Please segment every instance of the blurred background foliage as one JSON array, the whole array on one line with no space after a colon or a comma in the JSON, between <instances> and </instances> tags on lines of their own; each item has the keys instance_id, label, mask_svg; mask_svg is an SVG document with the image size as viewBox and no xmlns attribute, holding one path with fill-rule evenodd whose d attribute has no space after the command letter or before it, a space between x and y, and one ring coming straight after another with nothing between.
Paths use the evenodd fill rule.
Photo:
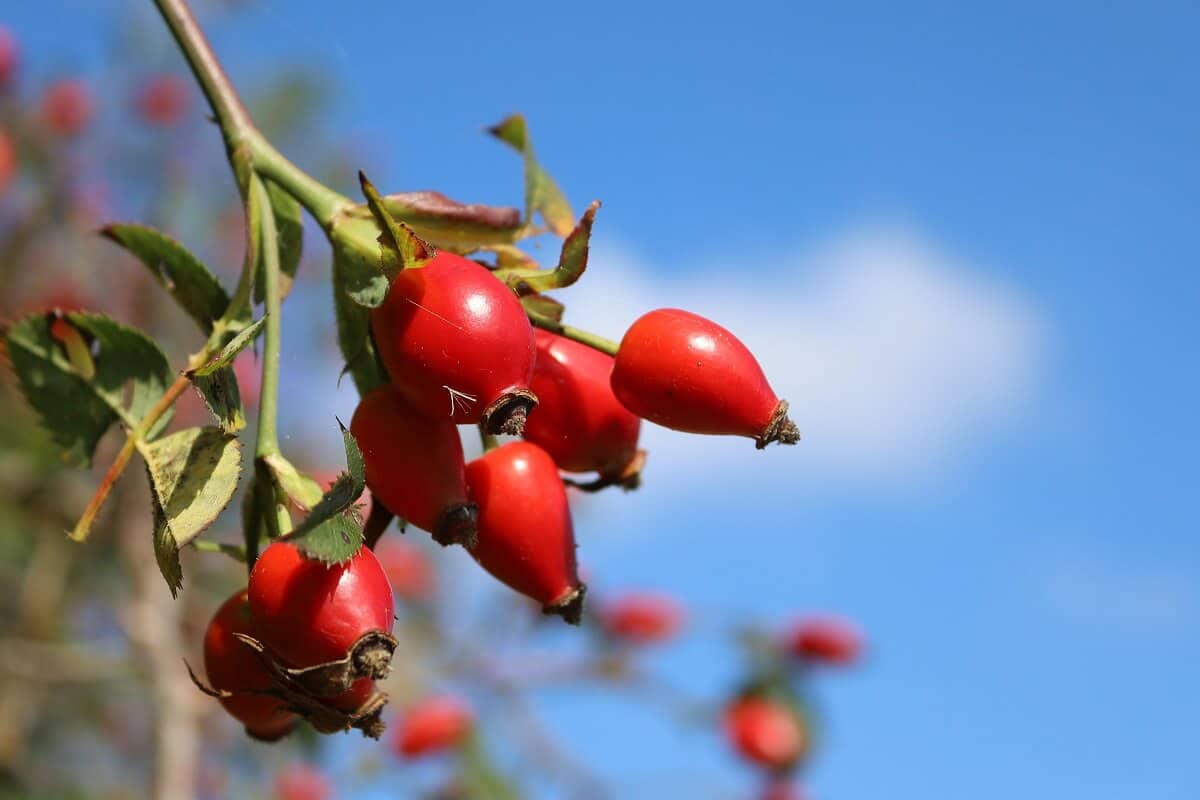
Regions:
<instances>
[{"instance_id":1,"label":"blurred background foliage","mask_svg":"<svg viewBox=\"0 0 1200 800\"><path fill-rule=\"evenodd\" d=\"M640 648L674 636L686 615L667 598L652 596L632 618L592 613L579 633L542 620L533 606L503 589L463 616L426 536L389 533L379 552L401 602L394 674L382 687L392 695L391 722L422 697L450 691L478 714L479 725L438 764L413 769L398 757L394 731L379 745L344 736L324 738L305 728L275 746L254 742L186 677L183 661L199 666L202 633L215 607L244 581L244 566L217 554L183 553L188 582L181 598L173 603L153 564L147 487L137 469L128 470L85 547L65 538L121 441L117 430L102 442L92 471L67 467L23 400L9 369L0 370L0 798L274 797L291 800L360 796L440 797L616 797L589 765L587 753L567 753L538 715L538 693L602 689L626 693L681 726L720 732L723 698L690 698L639 661ZM78 309L99 310L151 334L176 366L197 346L192 326L134 259L95 233L106 221L135 221L159 227L197 253L230 286L237 276L243 243L242 215L234 185L200 96L164 31L139 14L95 34L111 37L105 71L71 74L69 51L25 52L9 37L14 56L0 88L0 319ZM337 189L352 193L360 143L332 138L318 121L336 87L298 64L260 73L242 90L260 128L279 147ZM741 690L782 692L810 727L814 724L794 670L764 632L739 631L747 666ZM329 303L326 244L309 234L298 284L285 307L294 314ZM294 367L333 377L341 369L331 331L316 326L299 327L307 341L287 340ZM285 441L290 459L317 475L333 475L328 440L306 436L315 426L301 427ZM257 361L249 350L236 365L250 420L257 390ZM173 429L204 423L206 410L191 393L178 406ZM236 500L205 539L240 542ZM765 773L747 784L778 800L799 791ZM246 2L203 3L206 23L220 26L223 14L238 14ZM301 398L284 397L289 414L321 415ZM593 586L593 609L608 609L604 586ZM579 500L576 513L588 514L591 501Z\"/></svg>"}]
</instances>

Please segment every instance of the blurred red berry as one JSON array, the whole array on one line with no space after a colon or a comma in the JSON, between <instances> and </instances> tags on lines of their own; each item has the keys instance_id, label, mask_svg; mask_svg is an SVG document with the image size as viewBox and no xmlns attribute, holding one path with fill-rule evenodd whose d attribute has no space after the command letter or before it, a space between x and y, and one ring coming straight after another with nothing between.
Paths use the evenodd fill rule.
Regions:
<instances>
[{"instance_id":1,"label":"blurred red berry","mask_svg":"<svg viewBox=\"0 0 1200 800\"><path fill-rule=\"evenodd\" d=\"M791 653L798 658L831 665L849 665L859 661L863 648L862 638L857 628L847 620L834 617L814 617L799 621L788 636L787 645Z\"/></svg>"},{"instance_id":2,"label":"blurred red berry","mask_svg":"<svg viewBox=\"0 0 1200 800\"><path fill-rule=\"evenodd\" d=\"M15 36L8 27L0 26L0 88L7 86L11 81L16 69L18 61L18 48Z\"/></svg>"},{"instance_id":3,"label":"blurred red berry","mask_svg":"<svg viewBox=\"0 0 1200 800\"><path fill-rule=\"evenodd\" d=\"M647 593L631 593L610 601L602 606L599 617L602 628L611 636L636 644L647 644L668 640L678 632L683 622L684 612L679 603L667 596Z\"/></svg>"},{"instance_id":4,"label":"blurred red berry","mask_svg":"<svg viewBox=\"0 0 1200 800\"><path fill-rule=\"evenodd\" d=\"M0 195L1 197L16 174L17 170L17 155L15 145L7 132L0 128Z\"/></svg>"},{"instance_id":5,"label":"blurred red berry","mask_svg":"<svg viewBox=\"0 0 1200 800\"><path fill-rule=\"evenodd\" d=\"M792 710L781 704L764 698L751 697L736 701L726 710L725 727L727 738L742 757L754 763L775 771L785 771L797 764L805 752L808 742L800 720Z\"/></svg>"},{"instance_id":6,"label":"blurred red berry","mask_svg":"<svg viewBox=\"0 0 1200 800\"><path fill-rule=\"evenodd\" d=\"M403 758L415 758L444 751L458 745L470 731L474 723L474 716L470 708L462 701L454 697L440 696L426 699L411 707L400 722L393 740L393 750Z\"/></svg>"},{"instance_id":7,"label":"blurred red berry","mask_svg":"<svg viewBox=\"0 0 1200 800\"><path fill-rule=\"evenodd\" d=\"M435 570L429 559L420 547L406 540L392 537L383 539L375 548L375 554L388 577L395 595L405 600L416 601L429 598L435 588Z\"/></svg>"},{"instance_id":8,"label":"blurred red berry","mask_svg":"<svg viewBox=\"0 0 1200 800\"><path fill-rule=\"evenodd\" d=\"M327 800L333 796L332 784L327 777L314 767L304 764L294 764L284 768L276 777L275 786L275 795L277 800Z\"/></svg>"},{"instance_id":9,"label":"blurred red berry","mask_svg":"<svg viewBox=\"0 0 1200 800\"><path fill-rule=\"evenodd\" d=\"M53 133L66 137L73 137L82 132L92 119L94 109L92 97L86 85L81 80L69 79L56 82L47 87L42 100L42 114L45 123Z\"/></svg>"},{"instance_id":10,"label":"blurred red berry","mask_svg":"<svg viewBox=\"0 0 1200 800\"><path fill-rule=\"evenodd\" d=\"M764 790L761 796L761 800L806 800L807 795L799 785L784 781L772 781Z\"/></svg>"},{"instance_id":11,"label":"blurred red berry","mask_svg":"<svg viewBox=\"0 0 1200 800\"><path fill-rule=\"evenodd\" d=\"M137 110L142 119L149 124L161 127L168 127L177 124L182 118L187 109L188 101L188 84L177 75L160 75L150 79L140 88L136 102Z\"/></svg>"}]
</instances>

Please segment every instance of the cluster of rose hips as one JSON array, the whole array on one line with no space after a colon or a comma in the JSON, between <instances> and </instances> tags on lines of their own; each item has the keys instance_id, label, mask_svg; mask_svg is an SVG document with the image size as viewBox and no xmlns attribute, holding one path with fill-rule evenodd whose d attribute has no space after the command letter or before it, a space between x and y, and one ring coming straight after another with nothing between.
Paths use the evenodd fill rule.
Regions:
<instances>
[{"instance_id":1,"label":"cluster of rose hips","mask_svg":"<svg viewBox=\"0 0 1200 800\"><path fill-rule=\"evenodd\" d=\"M649 312L632 325L614 355L532 325L518 297L482 264L448 251L436 251L423 267L401 271L371 318L373 340L390 380L363 397L351 421L374 505L431 534L441 545L460 544L495 578L575 625L581 618L585 588L577 574L575 537L562 472L596 472L602 480L630 486L641 465L638 440L642 418L682 431L750 436L762 447L771 441L796 442L798 435L752 354L729 332L696 314L670 309ZM386 674L391 648L392 591L371 549L364 548L348 563L327 568L284 540L264 550L250 573L247 593L230 599L215 618L205 645L210 680L227 708L258 738L274 738L303 714L321 731L356 727L376 736L381 699L372 682ZM650 639L660 634L661 622L639 614L637 605L608 612L616 630ZM458 425L479 425L490 445L479 458L465 461ZM497 446L494 433L524 437Z\"/></svg>"},{"instance_id":2,"label":"cluster of rose hips","mask_svg":"<svg viewBox=\"0 0 1200 800\"><path fill-rule=\"evenodd\" d=\"M731 333L700 316L672 309L654 310L633 323L613 356L552 331L533 327L516 295L481 264L448 251L439 251L423 267L400 272L371 321L374 342L391 381L363 397L350 426L363 452L367 484L377 502L444 544L461 543L491 575L571 622L579 620L584 589L576 573L574 536L562 473L598 473L600 481L627 485L636 480L642 458L637 448L641 419L695 433L745 435L764 445L770 441L796 442L796 431L754 357ZM487 449L480 458L465 462L457 425L478 425L488 434L511 434L524 438Z\"/></svg>"}]
</instances>

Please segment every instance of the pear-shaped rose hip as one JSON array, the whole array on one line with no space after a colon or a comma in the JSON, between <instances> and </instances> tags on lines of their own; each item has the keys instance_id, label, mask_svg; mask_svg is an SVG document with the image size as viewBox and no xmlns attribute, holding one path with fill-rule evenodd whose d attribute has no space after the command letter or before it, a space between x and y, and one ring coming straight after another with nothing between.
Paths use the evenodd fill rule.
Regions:
<instances>
[{"instance_id":1,"label":"pear-shaped rose hip","mask_svg":"<svg viewBox=\"0 0 1200 800\"><path fill-rule=\"evenodd\" d=\"M280 700L251 692L273 688L273 682L253 651L232 634L251 634L246 590L241 590L226 600L211 620L205 633L203 653L206 674L212 687L219 691L232 692L234 696L221 698L220 702L229 714L241 722L252 737L268 741L278 739L290 732L299 718L284 707Z\"/></svg>"},{"instance_id":2,"label":"pear-shaped rose hip","mask_svg":"<svg viewBox=\"0 0 1200 800\"><path fill-rule=\"evenodd\" d=\"M787 402L776 397L755 357L733 334L711 321L693 313L676 309L662 309L649 312L633 323L620 343L611 378L612 390L623 405L643 418L672 429L693 433L739 435L755 439L760 450L773 440L792 445L800 439L796 425L787 417Z\"/></svg>"},{"instance_id":3,"label":"pear-shaped rose hip","mask_svg":"<svg viewBox=\"0 0 1200 800\"><path fill-rule=\"evenodd\" d=\"M384 303L371 312L371 325L381 358L398 391L424 414L459 424L483 423L490 432L519 434L536 399L529 386L534 358L534 334L517 296L480 265L454 253L439 250L425 267L403 270L392 283Z\"/></svg>"},{"instance_id":4,"label":"pear-shaped rose hip","mask_svg":"<svg viewBox=\"0 0 1200 800\"><path fill-rule=\"evenodd\" d=\"M564 486L554 462L544 450L528 442L511 442L486 453L467 465L467 479L471 497L479 506L478 538L471 554L488 572L513 589L541 603L546 613L559 615L573 625L579 622L585 588L577 576L573 527Z\"/></svg>"},{"instance_id":5,"label":"pear-shaped rose hip","mask_svg":"<svg viewBox=\"0 0 1200 800\"><path fill-rule=\"evenodd\" d=\"M636 457L641 420L621 404L614 395L609 383L614 361L612 357L593 348L538 328L535 332L537 353L531 387L539 399L538 411L529 417L523 437L546 450L562 470L570 472L599 472L603 478L620 476Z\"/></svg>"},{"instance_id":6,"label":"pear-shaped rose hip","mask_svg":"<svg viewBox=\"0 0 1200 800\"><path fill-rule=\"evenodd\" d=\"M362 399L352 418L351 430L362 451L368 488L388 510L417 526L432 533L435 540L444 545L455 543L471 544L474 540L477 516L475 506L468 502L463 453L457 427L445 416L430 417L419 412L388 384L374 390Z\"/></svg>"}]
</instances>

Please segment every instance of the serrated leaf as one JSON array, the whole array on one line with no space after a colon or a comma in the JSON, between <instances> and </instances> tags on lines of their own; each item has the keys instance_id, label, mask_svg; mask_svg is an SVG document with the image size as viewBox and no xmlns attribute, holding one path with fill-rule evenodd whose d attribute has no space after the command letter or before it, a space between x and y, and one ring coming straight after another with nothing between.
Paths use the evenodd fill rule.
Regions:
<instances>
[{"instance_id":1,"label":"serrated leaf","mask_svg":"<svg viewBox=\"0 0 1200 800\"><path fill-rule=\"evenodd\" d=\"M156 441L139 445L150 477L154 507L156 556L164 577L175 594L181 584L177 549L187 544L211 524L234 496L240 474L241 460L240 442L217 427L186 429Z\"/></svg>"},{"instance_id":2,"label":"serrated leaf","mask_svg":"<svg viewBox=\"0 0 1200 800\"><path fill-rule=\"evenodd\" d=\"M335 255L332 278L338 341L345 363L345 371L350 373L361 397L387 381L387 377L380 366L370 334L370 310L355 301L347 290L347 272L350 268L343 259Z\"/></svg>"},{"instance_id":3,"label":"serrated leaf","mask_svg":"<svg viewBox=\"0 0 1200 800\"><path fill-rule=\"evenodd\" d=\"M334 515L308 531L295 541L298 548L307 556L318 560L327 565L341 564L351 559L360 549L364 541L361 521L356 511L352 509Z\"/></svg>"},{"instance_id":4,"label":"serrated leaf","mask_svg":"<svg viewBox=\"0 0 1200 800\"><path fill-rule=\"evenodd\" d=\"M265 315L245 328L223 346L219 352L207 362L189 373L189 376L206 376L223 369L231 367L238 354L252 343L259 334L266 322L267 316Z\"/></svg>"},{"instance_id":5,"label":"serrated leaf","mask_svg":"<svg viewBox=\"0 0 1200 800\"><path fill-rule=\"evenodd\" d=\"M229 296L218 280L201 261L175 240L150 227L136 224L111 224L100 230L103 235L126 249L140 260L159 284L164 287L205 333L211 332L214 322L224 314L229 304Z\"/></svg>"},{"instance_id":6,"label":"serrated leaf","mask_svg":"<svg viewBox=\"0 0 1200 800\"><path fill-rule=\"evenodd\" d=\"M167 359L154 342L137 330L122 325L99 313L70 312L58 319L42 314L27 316L10 327L6 338L9 355L24 395L58 445L65 449L70 459L89 466L97 441L114 422L120 421L133 429L163 394L173 379ZM85 336L91 347L91 375L78 371L50 330L55 323L71 325ZM165 427L171 416L169 410L150 433L151 438Z\"/></svg>"},{"instance_id":7,"label":"serrated leaf","mask_svg":"<svg viewBox=\"0 0 1200 800\"><path fill-rule=\"evenodd\" d=\"M557 322L561 323L565 309L563 304L546 295L536 294L526 296L521 298L522 306L535 314Z\"/></svg>"},{"instance_id":8,"label":"serrated leaf","mask_svg":"<svg viewBox=\"0 0 1200 800\"><path fill-rule=\"evenodd\" d=\"M292 288L302 255L303 233L303 223L301 207L295 199L276 184L268 180L265 184L276 227L280 260L280 284L281 298L286 298ZM262 263L260 259L257 269L259 270L254 289L254 298L256 303L262 303L265 299L263 291Z\"/></svg>"},{"instance_id":9,"label":"serrated leaf","mask_svg":"<svg viewBox=\"0 0 1200 800\"><path fill-rule=\"evenodd\" d=\"M552 232L564 237L573 229L574 215L566 198L559 186L537 160L524 116L520 114L513 114L488 130L492 135L511 146L524 156L525 201L526 224L531 223L533 214L538 213Z\"/></svg>"},{"instance_id":10,"label":"serrated leaf","mask_svg":"<svg viewBox=\"0 0 1200 800\"><path fill-rule=\"evenodd\" d=\"M349 508L362 494L365 488L365 473L362 454L351 432L343 426L342 431L347 462L347 471L340 474L337 479L312 508L308 516L288 536L292 538L301 538L325 522Z\"/></svg>"},{"instance_id":11,"label":"serrated leaf","mask_svg":"<svg viewBox=\"0 0 1200 800\"><path fill-rule=\"evenodd\" d=\"M189 379L224 432L230 434L236 433L244 428L246 423L238 382L233 369L227 366L204 374L197 372L189 374Z\"/></svg>"}]
</instances>

